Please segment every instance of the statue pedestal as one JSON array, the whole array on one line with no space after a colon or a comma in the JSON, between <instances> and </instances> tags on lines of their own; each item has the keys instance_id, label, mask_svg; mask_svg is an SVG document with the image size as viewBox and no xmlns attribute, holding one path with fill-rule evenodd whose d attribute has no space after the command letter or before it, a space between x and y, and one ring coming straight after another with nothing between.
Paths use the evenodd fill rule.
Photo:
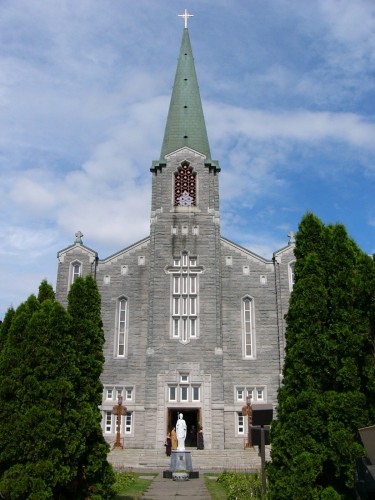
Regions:
<instances>
[{"instance_id":1,"label":"statue pedestal","mask_svg":"<svg viewBox=\"0 0 375 500\"><path fill-rule=\"evenodd\" d=\"M189 451L178 451L173 450L171 453L171 464L170 469L172 472L175 471L182 471L180 470L191 471L192 469L192 465L191 452Z\"/></svg>"},{"instance_id":2,"label":"statue pedestal","mask_svg":"<svg viewBox=\"0 0 375 500\"><path fill-rule=\"evenodd\" d=\"M191 451L181 451L173 450L171 453L171 462L170 469L166 471L163 471L163 478L170 478L176 480L183 480L195 478L199 478L199 472L193 471L192 464ZM188 474L181 475L182 471ZM188 475L188 477L185 476Z\"/></svg>"}]
</instances>

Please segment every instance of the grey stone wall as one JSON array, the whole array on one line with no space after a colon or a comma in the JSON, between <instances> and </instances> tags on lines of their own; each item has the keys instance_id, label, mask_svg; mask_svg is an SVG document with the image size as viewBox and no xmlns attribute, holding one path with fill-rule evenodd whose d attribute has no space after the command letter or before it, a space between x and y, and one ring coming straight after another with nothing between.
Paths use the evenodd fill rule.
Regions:
<instances>
[{"instance_id":1,"label":"grey stone wall","mask_svg":"<svg viewBox=\"0 0 375 500\"><path fill-rule=\"evenodd\" d=\"M102 379L104 385L124 387L132 387L134 391L134 401L126 403L128 411L133 412L134 426L134 435L127 438L129 447L145 447L144 430L145 425L144 416L147 333L149 313L148 293L149 283L149 240L147 239L103 261L99 261L97 273L98 286L102 299L102 317L106 340L104 349L105 363ZM118 303L119 297L126 297L128 304L128 320L126 354L125 358L116 356L116 350L117 334L116 336ZM143 265L139 264L139 258L143 258Z\"/></svg>"}]
</instances>

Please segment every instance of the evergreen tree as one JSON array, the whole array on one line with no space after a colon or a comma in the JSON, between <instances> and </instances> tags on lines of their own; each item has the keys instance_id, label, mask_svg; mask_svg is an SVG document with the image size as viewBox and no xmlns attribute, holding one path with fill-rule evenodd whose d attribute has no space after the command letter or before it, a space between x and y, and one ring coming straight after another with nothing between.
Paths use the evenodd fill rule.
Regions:
<instances>
[{"instance_id":1,"label":"evergreen tree","mask_svg":"<svg viewBox=\"0 0 375 500\"><path fill-rule=\"evenodd\" d=\"M96 397L95 402L90 401L91 393L82 398L80 343L77 339L77 327L84 328L84 309L79 327L66 310L55 301L52 288L44 281L39 289L38 300L33 295L13 313L7 313L4 323L6 330L5 340L0 355L0 491L8 498L16 500L53 498L60 499L113 499L112 484L114 480L112 470L106 459L107 448L100 427L100 416ZM86 334L95 336L99 332L89 332L89 326L85 330ZM99 387L98 380L93 380L93 386ZM94 373L99 371L96 363Z\"/></svg>"},{"instance_id":2,"label":"evergreen tree","mask_svg":"<svg viewBox=\"0 0 375 500\"><path fill-rule=\"evenodd\" d=\"M53 289L51 285L45 280L43 280L40 285L39 287L38 296L38 301L41 303L48 299L54 300L55 298L55 294Z\"/></svg>"},{"instance_id":3,"label":"evergreen tree","mask_svg":"<svg viewBox=\"0 0 375 500\"><path fill-rule=\"evenodd\" d=\"M70 290L68 296L68 312L71 316L73 320L74 330L74 338L78 355L78 363L81 374L77 390L80 398L89 401L95 410L101 404L103 387L100 378L103 369L104 359L103 349L104 345L104 332L102 327L101 314L101 299L96 282L90 275L85 278L77 278Z\"/></svg>"},{"instance_id":4,"label":"evergreen tree","mask_svg":"<svg viewBox=\"0 0 375 500\"><path fill-rule=\"evenodd\" d=\"M272 426L271 436L272 448L272 462L268 465L269 499L332 498L351 497L354 486L355 458L363 453L357 429L374 423L374 402L375 390L373 309L374 293L374 261L362 252L348 236L344 227L340 225L325 227L319 219L309 212L302 220L296 238L295 282L287 315L286 346L283 385L279 392L277 417Z\"/></svg>"},{"instance_id":5,"label":"evergreen tree","mask_svg":"<svg viewBox=\"0 0 375 500\"><path fill-rule=\"evenodd\" d=\"M75 430L75 423L77 419L73 381L80 375L75 365L75 354L72 349L70 339L71 321L65 310L56 302L47 299L41 306L33 295L16 310L0 359L0 417L2 424L0 428L0 464L1 472L0 489L8 499L36 499L53 498L55 489L60 484L66 483L75 475L75 471L71 469L68 458L83 446L82 439Z\"/></svg>"},{"instance_id":6,"label":"evergreen tree","mask_svg":"<svg viewBox=\"0 0 375 500\"><path fill-rule=\"evenodd\" d=\"M109 498L112 491L111 484L115 481L112 468L107 461L107 455L109 451L109 447L104 438L101 428L101 415L99 409L102 399L103 386L100 380L104 362L103 348L104 344L104 334L101 318L101 300L96 282L90 275L85 278L77 278L70 290L68 297L68 311L72 318L75 349L78 355L77 364L80 371L80 375L76 389L76 393L80 406L82 433L86 436L85 451L80 460L81 475L86 481L80 481L81 494L89 493L93 499L93 493L99 498Z\"/></svg>"},{"instance_id":7,"label":"evergreen tree","mask_svg":"<svg viewBox=\"0 0 375 500\"><path fill-rule=\"evenodd\" d=\"M4 317L4 319L0 326L0 353L3 347L11 324L15 313L13 307L10 307L7 311Z\"/></svg>"}]
</instances>

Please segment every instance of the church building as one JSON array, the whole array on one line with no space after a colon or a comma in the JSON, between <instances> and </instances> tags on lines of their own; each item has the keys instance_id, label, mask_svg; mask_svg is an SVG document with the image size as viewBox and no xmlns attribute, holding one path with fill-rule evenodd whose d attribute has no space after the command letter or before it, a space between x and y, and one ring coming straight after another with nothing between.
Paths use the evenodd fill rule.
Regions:
<instances>
[{"instance_id":1,"label":"church building","mask_svg":"<svg viewBox=\"0 0 375 500\"><path fill-rule=\"evenodd\" d=\"M85 246L79 231L73 244L58 252L57 299L66 306L69 288L76 277L90 274L96 278L102 301L102 318L105 335L105 362L103 374L102 427L106 439L113 444L116 436L116 418L112 410L121 395L126 409L121 431L126 448L163 448L166 433L175 426L180 411L188 426L187 446L196 446L196 430L203 426L205 449L242 449L247 437L247 417L242 414L242 407L248 403L276 403L284 356L284 318L293 284L294 242L292 237L285 247L276 251L270 261L220 235L219 177L221 169L217 160L212 160L186 19L160 157L151 164L152 190L149 236L106 258L100 258L95 251Z\"/></svg>"}]
</instances>

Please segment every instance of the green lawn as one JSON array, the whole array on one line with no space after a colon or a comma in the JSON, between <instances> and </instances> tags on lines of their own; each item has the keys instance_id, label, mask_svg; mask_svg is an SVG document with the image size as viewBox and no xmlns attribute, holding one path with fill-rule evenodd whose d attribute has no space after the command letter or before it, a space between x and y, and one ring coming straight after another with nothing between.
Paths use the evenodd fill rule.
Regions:
<instances>
[{"instance_id":1,"label":"green lawn","mask_svg":"<svg viewBox=\"0 0 375 500\"><path fill-rule=\"evenodd\" d=\"M157 475L157 473L152 473L116 472L116 480L115 487L117 495L116 499L121 500L139 499L142 495L147 489ZM146 479L147 476L150 479Z\"/></svg>"},{"instance_id":2,"label":"green lawn","mask_svg":"<svg viewBox=\"0 0 375 500\"><path fill-rule=\"evenodd\" d=\"M227 492L225 487L223 483L217 482L217 478L221 475L220 474L208 473L204 473L204 477L205 483L209 492L211 496L211 500L227 500Z\"/></svg>"}]
</instances>

